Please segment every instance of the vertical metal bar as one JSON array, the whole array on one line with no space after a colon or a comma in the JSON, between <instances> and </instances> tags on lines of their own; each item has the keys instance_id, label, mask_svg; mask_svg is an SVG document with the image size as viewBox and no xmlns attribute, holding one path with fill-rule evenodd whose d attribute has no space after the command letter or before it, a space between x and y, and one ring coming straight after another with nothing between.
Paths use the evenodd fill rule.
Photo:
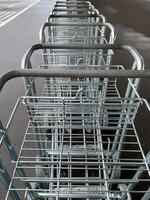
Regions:
<instances>
[{"instance_id":1,"label":"vertical metal bar","mask_svg":"<svg viewBox=\"0 0 150 200\"><path fill-rule=\"evenodd\" d=\"M106 167L105 162L104 150L102 141L101 126L101 121L98 120L102 118L102 105L103 103L102 98L99 103L98 113L96 121L97 121L98 130L97 131L97 137L98 149L101 151L102 155L101 160L102 158L102 170L103 176L105 180L104 183L106 190L106 196L107 200L110 200L109 195L109 186L107 181L108 179L107 171Z\"/></svg>"},{"instance_id":2,"label":"vertical metal bar","mask_svg":"<svg viewBox=\"0 0 150 200\"><path fill-rule=\"evenodd\" d=\"M149 200L150 198L150 186L144 195L141 200Z\"/></svg>"},{"instance_id":3,"label":"vertical metal bar","mask_svg":"<svg viewBox=\"0 0 150 200\"><path fill-rule=\"evenodd\" d=\"M3 165L1 161L0 159L0 178L3 183L8 190L11 180L10 174L9 176L7 169L3 166ZM17 191L13 190L10 192L14 200L21 200L21 199ZM11 186L14 188L15 188L13 185Z\"/></svg>"},{"instance_id":4,"label":"vertical metal bar","mask_svg":"<svg viewBox=\"0 0 150 200\"><path fill-rule=\"evenodd\" d=\"M132 179L136 182L131 183L127 186L126 190L122 197L119 199L123 200L127 199L126 198L127 193L131 191L131 189L132 191L134 187L139 183L138 179L140 179L140 178L143 174L145 170L145 167L142 166L140 167L139 168L134 175ZM149 162L148 161L150 160L150 151L149 151L146 157L146 159L142 158L144 159L144 162L145 165L146 164L148 166L147 163L146 163L145 162ZM149 195L145 195L145 198L150 196L150 193L149 194L150 190L150 187L148 191L149 191L148 193L147 194ZM150 170L148 169L147 169L149 174L150 176ZM137 133L136 134L137 136Z\"/></svg>"},{"instance_id":5,"label":"vertical metal bar","mask_svg":"<svg viewBox=\"0 0 150 200\"><path fill-rule=\"evenodd\" d=\"M33 80L33 78L27 77L24 78L25 82L25 88L27 92L28 90L28 95L31 96L36 96L36 89L35 84ZM40 134L36 134L37 141L42 141L43 139L42 134L41 136L40 130L36 127L38 127L38 123L36 122L37 121L33 122L34 129L35 133L39 133ZM44 142L40 143L42 142L37 142L37 147L38 145L39 151L40 158L41 157L45 156L45 152L42 150L39 149L41 149L45 149L45 145ZM29 112L29 117L31 121L34 121L32 115L33 110L35 113L36 111L33 107L32 110L28 104L25 106L27 106L28 114ZM28 99L29 103L37 103L37 99L32 98L34 99L32 99L30 98ZM32 69L32 66L30 61L28 61L28 68L31 69ZM32 87L29 86L33 85L32 86Z\"/></svg>"},{"instance_id":6,"label":"vertical metal bar","mask_svg":"<svg viewBox=\"0 0 150 200\"><path fill-rule=\"evenodd\" d=\"M4 146L10 157L12 161L16 161L18 158L17 154L14 148L11 144L10 140L7 134L5 134L5 130L2 124L1 119L0 121L0 144L3 143L4 143Z\"/></svg>"}]
</instances>

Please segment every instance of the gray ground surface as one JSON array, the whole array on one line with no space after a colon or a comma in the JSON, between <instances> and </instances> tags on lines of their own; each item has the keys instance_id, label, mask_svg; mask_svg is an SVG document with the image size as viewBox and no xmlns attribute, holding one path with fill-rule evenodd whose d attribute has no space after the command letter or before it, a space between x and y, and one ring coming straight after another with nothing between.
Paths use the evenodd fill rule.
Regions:
<instances>
[{"instance_id":1,"label":"gray ground surface","mask_svg":"<svg viewBox=\"0 0 150 200\"><path fill-rule=\"evenodd\" d=\"M21 0L23 1L17 0L12 0L10 1L6 0L4 1L0 1L0 27L4 25L6 21L18 14L19 12L25 9L29 6L35 3L38 0Z\"/></svg>"},{"instance_id":2,"label":"gray ground surface","mask_svg":"<svg viewBox=\"0 0 150 200\"><path fill-rule=\"evenodd\" d=\"M49 0L42 0L34 6L16 18L0 29L0 74L12 69L16 69L21 67L21 60L23 56L29 47L33 44L39 42L39 30L42 25L45 21L50 11L53 6L53 1L51 1L51 5ZM4 88L3 94L1 97L0 106L4 107L5 105L10 105L11 109L15 101L17 96L21 95L19 94L24 94L24 90L22 82L19 82L19 80L16 80L9 84L8 82L8 86L6 91ZM8 115L7 115L10 110L9 106L7 111L2 109L0 115L1 117L5 119ZM14 90L13 92L13 88L17 88Z\"/></svg>"},{"instance_id":3,"label":"gray ground surface","mask_svg":"<svg viewBox=\"0 0 150 200\"><path fill-rule=\"evenodd\" d=\"M1 74L9 70L15 69L19 69L21 66L21 60L23 56L29 47L33 44L39 42L39 30L42 25L46 20L50 12L53 7L55 0L41 0L41 1L13 20L4 26L0 28L0 74ZM18 79L8 83L1 94L0 99L0 118L6 123L8 119L16 101L18 97L24 94L24 87L22 79ZM23 114L19 114L15 121L18 121L17 125L17 129L12 127L11 131L9 134L13 144L14 144L17 150L18 148L19 150L25 128L25 119ZM4 188L0 186L0 198L2 200L5 193ZM6 10L6 4L16 2L12 0L10 1L3 1L4 5L3 6L3 11ZM3 157L6 162L9 171L10 167L8 164L10 161L9 160L4 153ZM2 1L0 1L0 10L2 10ZM17 7L11 7L12 12ZM21 1L16 1L19 5ZM20 8L19 11L22 9L24 8Z\"/></svg>"}]
</instances>

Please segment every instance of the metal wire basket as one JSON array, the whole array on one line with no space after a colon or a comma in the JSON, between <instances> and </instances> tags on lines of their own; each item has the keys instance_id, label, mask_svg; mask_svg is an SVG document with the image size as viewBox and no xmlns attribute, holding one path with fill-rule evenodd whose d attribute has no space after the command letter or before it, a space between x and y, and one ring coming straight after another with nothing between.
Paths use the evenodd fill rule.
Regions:
<instances>
[{"instance_id":1,"label":"metal wire basket","mask_svg":"<svg viewBox=\"0 0 150 200\"><path fill-rule=\"evenodd\" d=\"M100 70L109 69L125 69L129 67L134 70L143 70L144 66L143 60L139 53L133 48L128 46L106 45L99 45L77 44L38 44L31 47L25 55L22 61L22 68L30 69L40 67L38 68L51 69L81 69L85 70L90 69L102 69ZM109 79L100 79L96 78L92 79L77 79L73 80L64 78L49 78L45 80L45 84L42 92L50 96L56 95L60 97L70 97L74 96L80 88L80 83L85 88L90 91L90 95L94 97L100 93L105 95L107 88L112 87L111 94L113 96L117 95L116 83L116 79L107 80ZM124 56L125 52L128 60L130 55L131 58L129 64L125 63L126 64L119 64L113 63L112 57L113 55L114 61L116 57L120 57L120 51ZM28 90L28 85L32 84L32 79L25 79L26 87ZM134 84L136 88L138 84L138 79ZM33 59L35 54L36 55L35 61ZM38 56L36 54L38 51ZM43 60L42 57L42 53L43 55ZM39 63L36 61L39 60Z\"/></svg>"},{"instance_id":2,"label":"metal wire basket","mask_svg":"<svg viewBox=\"0 0 150 200\"><path fill-rule=\"evenodd\" d=\"M52 22L48 23L45 23L42 27L40 31L40 42L43 43L62 43L62 41L65 43L82 43L87 44L85 43L92 44L113 44L115 39L115 35L113 26L111 24L107 23L90 23L92 22L84 23L80 22L76 23L77 22L61 23Z\"/></svg>"},{"instance_id":3,"label":"metal wire basket","mask_svg":"<svg viewBox=\"0 0 150 200\"><path fill-rule=\"evenodd\" d=\"M106 21L105 17L101 14L98 13L100 12L96 9L94 7L90 2L82 2L84 1L76 2L70 1L62 2L58 2L60 1L56 2L55 6L52 12L48 18L48 22L52 22L50 21L57 22L104 22Z\"/></svg>"},{"instance_id":4,"label":"metal wire basket","mask_svg":"<svg viewBox=\"0 0 150 200\"><path fill-rule=\"evenodd\" d=\"M1 147L5 147L15 162L14 172L9 181L6 175L6 168L1 164L1 178L9 185L6 199L10 199L12 194L15 199L38 199L42 200L57 199L104 199L108 200L113 199L140 199L144 200L149 199L150 195L149 190L150 177L149 160L149 154L145 157L134 123L134 119L141 103L148 105L146 101L140 98L130 79L145 77L149 77L150 72L115 70L88 70L83 72L83 70L61 70L63 71L41 69L37 70L29 70L18 70L5 74L0 80L0 89L6 81L14 77L22 76L31 77L60 77L81 78L85 77L94 78L116 78L117 80L122 77L129 78L128 81L135 94L134 98L129 98L117 96L116 97L102 96L92 98L84 94L88 91L81 90L74 98L67 97L62 98L45 96L30 96L30 91L34 87L30 86L25 96L20 98L17 102L6 127L1 127ZM15 113L21 104L26 108L29 115L29 120L18 157L14 156L14 150L8 142L8 132L11 131L11 124L14 120ZM109 114L111 117L108 125L106 126L103 120L104 114ZM140 186L144 183L147 185Z\"/></svg>"}]
</instances>

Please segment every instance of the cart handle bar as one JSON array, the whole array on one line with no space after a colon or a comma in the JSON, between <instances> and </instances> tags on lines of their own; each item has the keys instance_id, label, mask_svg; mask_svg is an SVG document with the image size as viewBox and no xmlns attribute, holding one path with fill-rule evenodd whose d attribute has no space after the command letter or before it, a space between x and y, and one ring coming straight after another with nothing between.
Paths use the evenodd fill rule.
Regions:
<instances>
[{"instance_id":1,"label":"cart handle bar","mask_svg":"<svg viewBox=\"0 0 150 200\"><path fill-rule=\"evenodd\" d=\"M95 12L96 14L96 9L91 8L93 7L88 7L88 9L81 7L80 8L74 9L70 9L70 10L67 8L54 8L52 11L52 13L57 12L69 12L69 11L73 12L77 12L78 11L80 12L83 11L81 12L86 11L91 11ZM94 10L92 10L92 9L93 9Z\"/></svg>"},{"instance_id":2,"label":"cart handle bar","mask_svg":"<svg viewBox=\"0 0 150 200\"><path fill-rule=\"evenodd\" d=\"M94 8L96 11L97 9L96 10L95 7L89 2L70 2L62 3L58 2L58 4L56 1L56 5L55 3L54 8L60 8L69 7L84 8L90 8L94 10ZM99 13L98 11L97 13Z\"/></svg>"},{"instance_id":3,"label":"cart handle bar","mask_svg":"<svg viewBox=\"0 0 150 200\"><path fill-rule=\"evenodd\" d=\"M50 44L46 44L38 43L40 44L36 44L29 48L29 49L25 55L24 56L22 60L22 61L21 65L23 69L25 68L29 68L28 63L30 59L30 58L34 51L42 49L106 49L111 50L109 49L116 50L126 50L131 53L131 54L135 60L137 65L137 70L143 70L144 68L144 61L142 57L137 51L136 49L130 46L115 44L86 44L68 43Z\"/></svg>"},{"instance_id":4,"label":"cart handle bar","mask_svg":"<svg viewBox=\"0 0 150 200\"><path fill-rule=\"evenodd\" d=\"M43 25L46 26L111 26L109 27L113 28L113 25L107 22L108 23L104 22L83 22L85 23L81 22L55 22L51 21L53 22L47 22Z\"/></svg>"},{"instance_id":5,"label":"cart handle bar","mask_svg":"<svg viewBox=\"0 0 150 200\"><path fill-rule=\"evenodd\" d=\"M47 21L51 21L51 18L87 18L88 17L101 18L102 22L106 22L106 17L103 15L98 13L100 12L98 10L94 8L94 13L88 14L77 14L79 13L73 14L53 14L53 12L52 10L52 14L50 14L47 20Z\"/></svg>"},{"instance_id":6,"label":"cart handle bar","mask_svg":"<svg viewBox=\"0 0 150 200\"><path fill-rule=\"evenodd\" d=\"M49 15L48 20L48 21L52 18L68 18L81 17L85 18L86 17L102 17L100 18L105 19L103 15L101 15L94 13L96 14L56 14L58 15L54 14Z\"/></svg>"},{"instance_id":7,"label":"cart handle bar","mask_svg":"<svg viewBox=\"0 0 150 200\"><path fill-rule=\"evenodd\" d=\"M91 4L91 2L89 1L56 1L56 4Z\"/></svg>"},{"instance_id":8,"label":"cart handle bar","mask_svg":"<svg viewBox=\"0 0 150 200\"><path fill-rule=\"evenodd\" d=\"M111 41L112 45L115 39L115 34L114 29L112 25L112 24L104 22L84 22L86 23L78 22L61 22L63 23L55 22L46 22L41 28L39 34L40 42L43 42L44 40L44 36L43 38L44 32L46 27L55 26L86 26L84 27L89 26L104 26L109 28L111 33L112 39L112 43Z\"/></svg>"},{"instance_id":9,"label":"cart handle bar","mask_svg":"<svg viewBox=\"0 0 150 200\"><path fill-rule=\"evenodd\" d=\"M9 71L1 76L0 79L0 93L2 89L6 82L14 78L21 77L59 77L64 78L62 77L68 78L66 77L73 78L83 78L87 77L92 78L146 78L150 79L150 70L100 70L102 69L94 70L74 70L70 69L64 70L44 69L17 69L19 70L15 70Z\"/></svg>"},{"instance_id":10,"label":"cart handle bar","mask_svg":"<svg viewBox=\"0 0 150 200\"><path fill-rule=\"evenodd\" d=\"M66 3L60 4L62 3L57 3L54 5L54 9L56 7L63 7L61 8L66 7L68 6L69 7L87 7L94 6L92 4L84 3Z\"/></svg>"}]
</instances>

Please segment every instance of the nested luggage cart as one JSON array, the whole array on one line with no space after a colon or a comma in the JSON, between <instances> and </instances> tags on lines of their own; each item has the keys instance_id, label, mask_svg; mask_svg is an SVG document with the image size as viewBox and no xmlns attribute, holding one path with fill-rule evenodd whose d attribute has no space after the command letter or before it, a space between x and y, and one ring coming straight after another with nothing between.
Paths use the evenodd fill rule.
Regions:
<instances>
[{"instance_id":1,"label":"nested luggage cart","mask_svg":"<svg viewBox=\"0 0 150 200\"><path fill-rule=\"evenodd\" d=\"M1 148L4 146L15 163L14 171L11 177L7 174L2 161L0 167L0 173L1 177L8 187L8 191L6 196L6 200L11 199L20 200L25 199L29 200L74 199L79 199L132 200L136 199L144 200L148 200L150 196L150 192L149 188L150 182L150 154L144 155L134 122L134 120L141 104L145 104L150 111L147 101L140 97L133 83L135 78L146 77L150 78L150 72L127 70L103 70L89 69L85 71L81 69L73 70L61 70L39 69L35 70L32 69L28 70L16 70L8 73L1 77L0 82L0 89L10 79L16 77L21 77L31 78L32 81L25 96L19 98L6 127L1 128ZM117 83L120 84L120 78L126 78L128 83L132 89L130 92L136 94L127 98L126 95L122 96L108 96L104 97L100 94L94 98L88 95L88 91L81 85L81 89L77 92L75 97L64 97L37 95L37 92L33 97L32 91L35 86L39 87L39 83L40 79L37 77L50 78L65 77L70 79L83 78L106 78L108 79L115 78ZM20 151L17 157L13 155L14 151L7 135L11 130L11 126L14 121L16 113L21 106L25 107L29 116L29 120ZM110 119L109 124L105 125L102 120L105 114L110 114ZM117 134L121 139L115 140ZM123 116L121 122L119 116ZM115 149L112 148L115 144Z\"/></svg>"},{"instance_id":2,"label":"nested luggage cart","mask_svg":"<svg viewBox=\"0 0 150 200\"><path fill-rule=\"evenodd\" d=\"M56 14L58 15L54 14L50 14L47 20L49 22L53 21L54 22L106 22L106 18L101 14Z\"/></svg>"},{"instance_id":3,"label":"nested luggage cart","mask_svg":"<svg viewBox=\"0 0 150 200\"><path fill-rule=\"evenodd\" d=\"M144 68L144 63L142 58L138 52L133 48L129 46L105 45L74 44L70 43L63 44L38 44L31 47L24 57L22 64L22 68L30 68L37 69L37 67L45 69L59 69L57 70L66 69L85 69L83 70L92 69L122 69L143 70ZM117 95L117 89L115 89L115 79L108 80L106 79L81 79L83 80L77 79L68 81L64 78L53 78L49 79L45 79L45 86L42 92L49 94L51 97L54 93L58 96L67 96L72 97L76 93L80 86L76 85L75 87L75 82L86 81L82 83L85 84L87 89L93 87L93 95L97 94L101 91L102 94L105 94L108 87L112 96ZM37 52L39 53L38 59L39 63L33 61L33 59ZM26 85L29 85L28 80L27 78ZM127 60L127 62L123 63L123 60ZM138 82L136 82L134 86L137 86ZM121 59L121 62L117 61L118 59ZM113 87L111 89L109 87ZM64 86L61 85L64 84Z\"/></svg>"},{"instance_id":4,"label":"nested luggage cart","mask_svg":"<svg viewBox=\"0 0 150 200\"><path fill-rule=\"evenodd\" d=\"M71 13L73 14L78 13L91 14L95 14L95 13L99 14L98 10L94 8L95 7L91 4L90 3L86 4L77 3L69 4L71 3L62 4L56 3L52 12L52 14L58 14L59 12L64 13L64 12L67 13L71 14Z\"/></svg>"},{"instance_id":5,"label":"nested luggage cart","mask_svg":"<svg viewBox=\"0 0 150 200\"><path fill-rule=\"evenodd\" d=\"M71 8L75 9L74 8L78 9L79 7L79 9L83 8L84 9L89 9L87 10L91 9L95 9L93 5L89 2L77 1L79 2L75 1L77 2L73 1L75 2L68 2L66 1L58 2L58 0L54 6L54 8L66 8L64 9L69 8L69 9Z\"/></svg>"},{"instance_id":6,"label":"nested luggage cart","mask_svg":"<svg viewBox=\"0 0 150 200\"><path fill-rule=\"evenodd\" d=\"M94 7L90 2L85 2L85 3L78 1L80 2L76 1L77 2L73 1L69 1L69 2L62 3L56 2L56 3L53 10L52 9L52 14L60 14L58 13L63 14L63 13L66 14L78 14L76 13L83 14L99 14L99 11L96 9Z\"/></svg>"},{"instance_id":7,"label":"nested luggage cart","mask_svg":"<svg viewBox=\"0 0 150 200\"><path fill-rule=\"evenodd\" d=\"M79 6L82 5L87 6L92 5L90 1L56 1L55 7L56 6L60 7L59 6L59 5L61 6L72 5L76 5L74 6L79 5Z\"/></svg>"},{"instance_id":8,"label":"nested luggage cart","mask_svg":"<svg viewBox=\"0 0 150 200\"><path fill-rule=\"evenodd\" d=\"M105 23L105 18L101 15L99 15L99 12L95 10L93 6L91 6L90 2L85 1L83 5L90 5L92 9L91 13L80 13L81 17L81 19L79 19L78 13L74 12L72 16L72 14L61 14L59 15L59 9L53 14L49 16L47 24L46 22L41 29L40 34L40 41L45 44L50 43L67 42L84 43L93 44L113 44L113 43L115 39L114 30L112 25L108 23ZM56 5L67 5L71 6L74 5L83 4L83 1L68 1L64 2L56 2ZM91 20L92 19L88 19L91 18L93 14L95 15L93 12L97 13L96 14L96 18ZM59 18L55 21L54 19L58 14ZM45 62L47 60L46 56L44 55ZM75 22L73 15L77 14L77 16L75 16ZM112 53L110 49L107 53ZM48 32L44 32L47 28ZM74 51L72 56L74 56L75 52ZM46 50L43 52L47 54ZM67 12L68 8L64 11ZM103 53L101 49L101 54ZM70 49L69 52L67 53L70 53ZM76 9L79 10L79 8ZM82 7L81 10L83 10ZM90 57L89 60L91 60ZM54 54L54 49L53 52Z\"/></svg>"},{"instance_id":9,"label":"nested luggage cart","mask_svg":"<svg viewBox=\"0 0 150 200\"><path fill-rule=\"evenodd\" d=\"M50 43L64 43L66 42L71 43L75 43L102 44L113 44L115 39L115 35L113 26L109 23L87 22L86 23L80 22L64 22L60 23L56 22L46 22L42 27L40 31L40 42L49 44Z\"/></svg>"},{"instance_id":10,"label":"nested luggage cart","mask_svg":"<svg viewBox=\"0 0 150 200\"><path fill-rule=\"evenodd\" d=\"M101 52L102 49L109 50L113 50L113 56L117 56L117 51L119 51L119 57L120 55L120 51L124 51L124 50L128 52L127 56L129 60L129 54L132 58L132 61L129 65L132 70L143 70L144 66L143 59L134 48L128 46L104 45L85 45L80 44L75 46L71 44L58 44L46 45L42 44L38 44L33 46L26 54L22 62L22 68L27 69L35 69L34 61L32 63L32 57L36 54L37 50L41 52L44 49L49 50L51 54L45 54L49 57L49 61L54 60L56 61L56 63L44 62L42 65L38 64L39 68L48 69L54 69L59 70L66 69L64 70L74 69L72 70L80 69L84 70L101 69L101 70L108 69L124 69L124 65L112 64L105 62L101 62L96 64L84 63L80 63L77 60L76 63L72 63L69 61L70 57L70 50L78 50L78 54L80 55L80 61L83 52L83 59L87 58L85 52L89 58L86 60L92 60L93 53L94 51ZM86 103L90 102L96 98L100 96L104 98L103 105L106 97L110 98L110 104L111 102L111 98L121 98L121 94L118 92L118 88L116 84L116 79L112 79L86 78L79 79L79 78L74 79L66 78L46 78L41 87L41 93L38 95L53 97L62 98L66 97L75 99L76 96L81 95L81 99L80 100L82 105L82 96L87 98ZM124 123L124 114L120 113L117 117L109 112L106 105L106 108L104 105L103 110L105 114L101 116L101 123L107 126L109 125L109 121L113 121L113 117L119 119L118 123ZM135 98L136 94L135 90L131 87L131 83L135 88L138 87L138 79L135 80L131 80L126 86L126 92L122 95L124 95L126 99L130 99ZM36 86L34 83L30 92L30 96L36 96ZM31 80L27 78L25 81L25 87L28 91L28 87L32 84L32 78ZM119 140L125 135L116 133L116 138L114 138L114 141ZM57 54L50 51L54 50L58 49L61 53L59 56L64 57L60 59ZM71 55L75 60L75 53ZM117 145L113 144L113 149L115 149ZM72 109L76 109L76 104L73 108L72 104ZM102 57L100 56L98 60ZM85 91L82 93L83 89ZM54 56L57 56L55 59ZM90 114L87 114L88 117ZM115 113L118 111L114 111ZM84 103L84 97L83 100ZM132 104L132 102L129 103ZM116 105L117 108L117 102ZM132 111L132 105L131 109Z\"/></svg>"},{"instance_id":11,"label":"nested luggage cart","mask_svg":"<svg viewBox=\"0 0 150 200\"><path fill-rule=\"evenodd\" d=\"M82 46L85 44L90 44L88 45L97 44L113 44L115 39L115 35L113 26L111 24L107 23L103 23L85 22L87 23L79 22L80 23L68 22L64 23L48 22L50 23L45 23L42 27L40 31L40 42L44 44L59 44L63 42L64 43L71 43L72 45L77 44ZM113 55L113 50L109 49L108 50L108 51L102 49L96 52L91 54L91 52L90 51L86 52L81 50L63 50L63 54L61 50L57 49L45 50L47 49L43 50L43 56L44 62L48 67L49 59L54 63L55 61L60 64L58 65L64 64L68 64L65 66L78 66L86 64L86 66L89 62L89 66L92 65L104 62L102 61L103 59L106 64L108 69L108 66L111 61L111 55ZM54 56L49 56L49 54L53 55ZM76 64L75 62L76 59Z\"/></svg>"},{"instance_id":12,"label":"nested luggage cart","mask_svg":"<svg viewBox=\"0 0 150 200\"><path fill-rule=\"evenodd\" d=\"M105 22L106 20L104 16L100 14L98 10L94 8L94 7L91 3L87 2L77 1L67 1L65 2L56 2L56 3L51 15L49 16L47 21L50 22L50 21L57 22Z\"/></svg>"},{"instance_id":13,"label":"nested luggage cart","mask_svg":"<svg viewBox=\"0 0 150 200\"><path fill-rule=\"evenodd\" d=\"M0 150L8 153L13 170L12 174L7 172L7 164L4 159L0 156L0 177L7 189L5 200L87 200L95 199L100 200L150 200L150 152L145 157L137 132L135 120L142 104L150 113L150 107L147 101L139 96L137 89L139 82L139 78L150 78L150 72L143 71L144 67L144 63L142 58L138 52L133 48L128 46L112 45L115 39L114 31L112 25L105 22L105 17L98 12L88 1L70 1L57 1L52 13L48 18L48 22L44 24L40 32L40 39L42 43L32 46L26 54L22 62L22 69L9 72L0 78L0 91L5 83L10 79L17 77L24 77L26 92L25 96L19 98L10 117L6 126L0 120ZM16 117L19 110L25 113L25 117L24 122L26 126L25 130L20 130L24 136L20 146L19 154L16 152L8 135L17 129L18 122Z\"/></svg>"}]
</instances>

